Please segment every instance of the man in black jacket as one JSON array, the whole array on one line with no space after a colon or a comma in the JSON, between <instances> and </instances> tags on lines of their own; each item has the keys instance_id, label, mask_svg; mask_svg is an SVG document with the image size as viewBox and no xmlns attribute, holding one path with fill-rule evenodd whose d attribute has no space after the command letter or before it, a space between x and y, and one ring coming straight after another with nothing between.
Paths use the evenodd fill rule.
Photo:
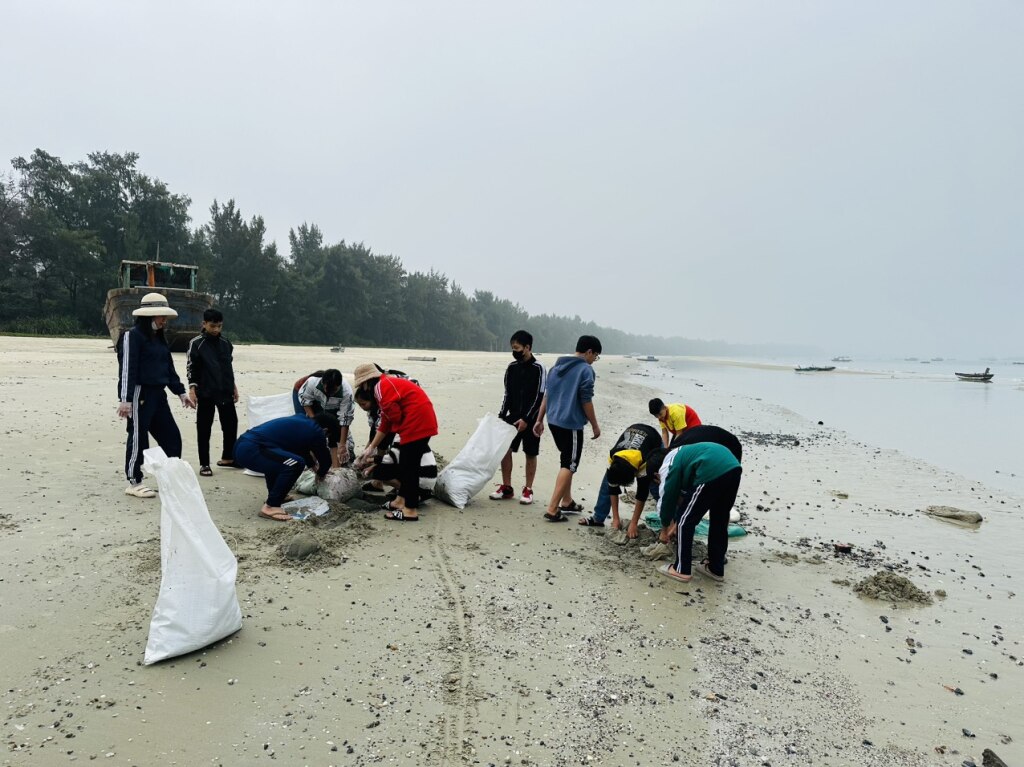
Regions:
<instances>
[{"instance_id":1,"label":"man in black jacket","mask_svg":"<svg viewBox=\"0 0 1024 767\"><path fill-rule=\"evenodd\" d=\"M533 336L525 330L518 330L511 337L510 344L514 361L507 366L504 379L504 397L498 417L517 428L518 433L501 463L502 483L489 497L495 500L506 500L514 498L515 494L511 482L513 464L512 453L517 452L521 445L525 456L525 484L519 502L524 505L533 503L532 483L535 477L540 438L533 434L532 427L536 420L546 387L546 372L544 367L532 354Z\"/></svg>"},{"instance_id":2,"label":"man in black jacket","mask_svg":"<svg viewBox=\"0 0 1024 767\"><path fill-rule=\"evenodd\" d=\"M211 476L213 472L210 465L210 439L215 410L218 414L223 435L222 457L216 465L227 467L234 466L234 448L237 435L238 421L235 405L239 397L233 374L233 347L229 340L222 336L223 315L219 310L210 308L205 311L201 334L190 341L187 353L187 374L190 400L197 405L197 439L201 476Z\"/></svg>"}]
</instances>

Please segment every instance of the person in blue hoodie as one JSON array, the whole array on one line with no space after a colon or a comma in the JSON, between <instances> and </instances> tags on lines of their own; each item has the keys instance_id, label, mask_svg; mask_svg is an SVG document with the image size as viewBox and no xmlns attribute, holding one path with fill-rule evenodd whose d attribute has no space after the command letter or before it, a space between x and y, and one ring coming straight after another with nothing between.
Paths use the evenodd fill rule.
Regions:
<instances>
[{"instance_id":1,"label":"person in blue hoodie","mask_svg":"<svg viewBox=\"0 0 1024 767\"><path fill-rule=\"evenodd\" d=\"M582 454L583 428L589 421L595 440L601 433L592 401L595 377L592 366L600 357L602 346L598 338L588 335L578 338L575 355L560 357L549 372L546 389L533 430L538 438L543 433L545 416L560 457L560 467L544 519L550 522L563 522L567 519L564 512L582 512L582 507L572 499L572 481Z\"/></svg>"}]
</instances>

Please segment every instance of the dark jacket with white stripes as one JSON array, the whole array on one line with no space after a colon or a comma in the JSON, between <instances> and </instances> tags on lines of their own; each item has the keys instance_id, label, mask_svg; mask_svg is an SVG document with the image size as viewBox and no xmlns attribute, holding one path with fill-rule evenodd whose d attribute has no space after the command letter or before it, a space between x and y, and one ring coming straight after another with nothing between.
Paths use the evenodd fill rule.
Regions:
<instances>
[{"instance_id":1,"label":"dark jacket with white stripes","mask_svg":"<svg viewBox=\"0 0 1024 767\"><path fill-rule=\"evenodd\" d=\"M514 361L507 366L504 379L504 396L498 417L511 424L521 419L531 426L536 420L546 387L546 371L542 363L535 358L527 362Z\"/></svg>"},{"instance_id":2,"label":"dark jacket with white stripes","mask_svg":"<svg viewBox=\"0 0 1024 767\"><path fill-rule=\"evenodd\" d=\"M233 345L225 337L211 335L204 332L190 341L187 352L186 365L186 376L190 388L195 386L198 399L210 399L219 401L232 400L235 386L233 367Z\"/></svg>"},{"instance_id":3,"label":"dark jacket with white stripes","mask_svg":"<svg viewBox=\"0 0 1024 767\"><path fill-rule=\"evenodd\" d=\"M333 463L325 432L312 420L303 415L295 415L270 420L245 432L240 439L252 440L261 448L278 449L302 457L308 467L312 467L314 457L324 475Z\"/></svg>"},{"instance_id":4,"label":"dark jacket with white stripes","mask_svg":"<svg viewBox=\"0 0 1024 767\"><path fill-rule=\"evenodd\" d=\"M118 348L119 373L118 394L120 402L128 402L134 399L137 387L166 387L179 396L186 391L176 372L170 350L160 333L154 331L149 337L137 325L124 333Z\"/></svg>"}]
</instances>

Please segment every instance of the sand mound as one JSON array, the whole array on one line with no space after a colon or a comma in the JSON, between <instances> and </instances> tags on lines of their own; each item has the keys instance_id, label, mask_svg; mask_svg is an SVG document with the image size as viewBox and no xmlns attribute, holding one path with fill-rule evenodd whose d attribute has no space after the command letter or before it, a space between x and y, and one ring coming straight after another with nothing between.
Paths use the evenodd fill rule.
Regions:
<instances>
[{"instance_id":1,"label":"sand mound","mask_svg":"<svg viewBox=\"0 0 1024 767\"><path fill-rule=\"evenodd\" d=\"M854 591L862 595L870 598L894 602L915 602L923 604L932 604L932 598L928 593L921 590L907 578L886 570L882 570L854 585Z\"/></svg>"}]
</instances>

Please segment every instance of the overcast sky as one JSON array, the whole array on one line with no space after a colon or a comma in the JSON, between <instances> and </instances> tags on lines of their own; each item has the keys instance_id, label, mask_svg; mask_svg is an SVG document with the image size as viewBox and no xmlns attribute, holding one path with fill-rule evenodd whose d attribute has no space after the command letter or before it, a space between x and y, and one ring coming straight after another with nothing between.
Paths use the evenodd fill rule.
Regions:
<instances>
[{"instance_id":1,"label":"overcast sky","mask_svg":"<svg viewBox=\"0 0 1024 767\"><path fill-rule=\"evenodd\" d=\"M93 150L138 151L142 170L192 198L194 223L205 223L211 201L234 198L245 215L261 214L284 254L290 227L315 222L330 243L343 239L399 256L409 270L440 269L467 290L487 289L536 313L576 314L623 330L739 342L806 342L831 353L962 356L1024 354L1024 2L963 2L595 2L141 2L6 0L0 6L0 159L26 156L38 147L74 162Z\"/></svg>"}]
</instances>

